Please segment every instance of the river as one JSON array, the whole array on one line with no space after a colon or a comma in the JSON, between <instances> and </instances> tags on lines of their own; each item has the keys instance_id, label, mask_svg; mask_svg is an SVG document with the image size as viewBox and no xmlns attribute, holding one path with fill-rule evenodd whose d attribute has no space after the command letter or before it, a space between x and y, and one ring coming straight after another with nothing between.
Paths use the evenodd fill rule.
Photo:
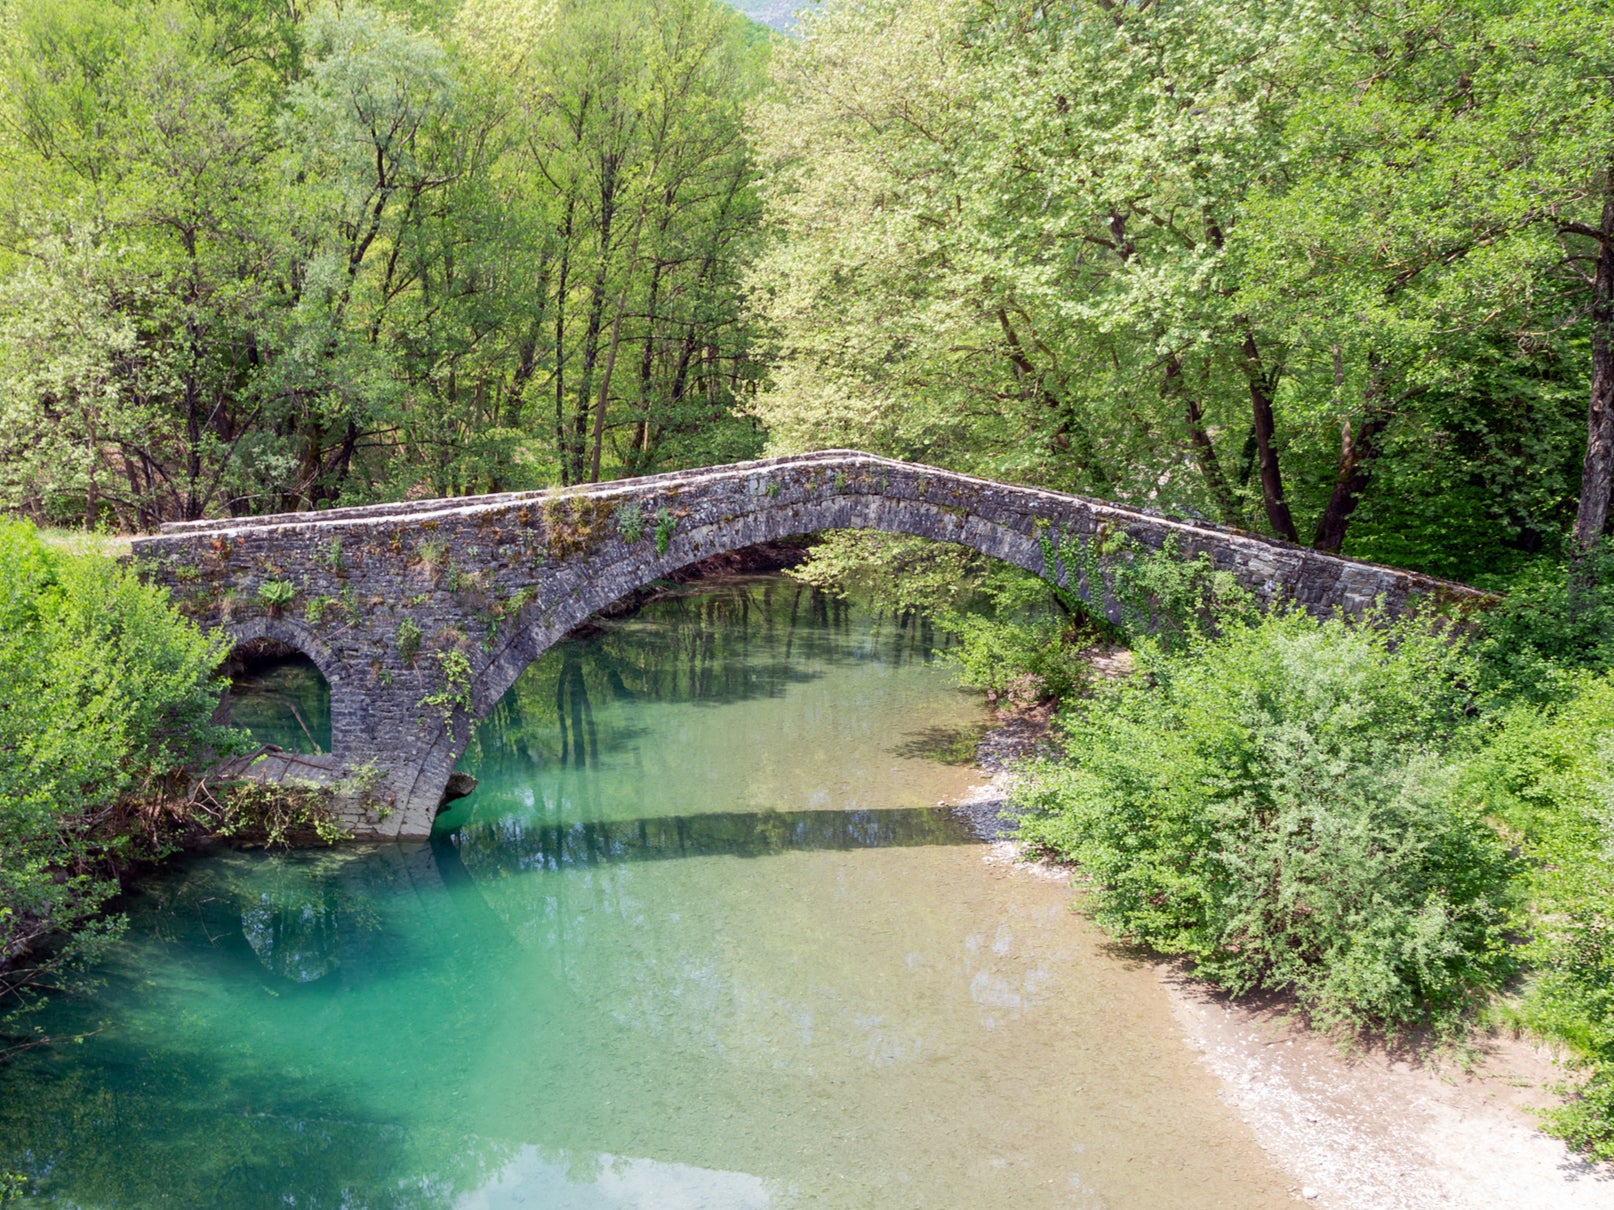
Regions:
<instances>
[{"instance_id":1,"label":"river","mask_svg":"<svg viewBox=\"0 0 1614 1210\"><path fill-rule=\"evenodd\" d=\"M42 1024L85 1040L28 1051L0 1072L0 1167L28 1178L23 1204L98 1207L538 1207L561 1210L793 1207L1263 1207L1293 1204L1284 1181L1183 1043L1151 966L1111 951L1072 910L1069 888L992 864L940 801L959 795L979 776L967 763L985 712L930 653L936 636L768 576L693 589L563 643L527 671L479 733L464 763L481 785L443 816L431 842L281 854L226 852L180 860L124 898L131 929L98 971L98 989L52 1003ZM305 669L285 668L240 697L235 718L291 747L329 744L328 705Z\"/></svg>"}]
</instances>

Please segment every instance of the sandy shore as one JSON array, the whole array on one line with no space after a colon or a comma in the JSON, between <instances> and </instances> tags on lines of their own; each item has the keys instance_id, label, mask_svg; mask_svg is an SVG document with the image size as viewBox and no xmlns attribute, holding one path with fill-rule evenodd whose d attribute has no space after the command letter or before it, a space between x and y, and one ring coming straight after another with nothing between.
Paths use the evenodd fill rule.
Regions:
<instances>
[{"instance_id":1,"label":"sandy shore","mask_svg":"<svg viewBox=\"0 0 1614 1210\"><path fill-rule=\"evenodd\" d=\"M1561 1143L1538 1132L1532 1111L1555 1103L1551 1087L1564 1077L1547 1052L1523 1039L1496 1037L1480 1040L1478 1061L1464 1071L1454 1062L1423 1062L1372 1050L1349 1053L1288 1019L1283 1004L1233 1003L1189 977L1178 964L1159 962L1156 975L1190 1046L1219 1081L1221 1097L1292 1180L1297 1202L1339 1210L1614 1210L1614 1166L1583 1163ZM1026 876L1069 881L1069 869L1022 860L998 818L1011 784L1010 762L1036 747L1047 727L1040 720L1014 719L988 733L979 756L987 781L954 807L987 842L985 862L1011 865Z\"/></svg>"}]
</instances>

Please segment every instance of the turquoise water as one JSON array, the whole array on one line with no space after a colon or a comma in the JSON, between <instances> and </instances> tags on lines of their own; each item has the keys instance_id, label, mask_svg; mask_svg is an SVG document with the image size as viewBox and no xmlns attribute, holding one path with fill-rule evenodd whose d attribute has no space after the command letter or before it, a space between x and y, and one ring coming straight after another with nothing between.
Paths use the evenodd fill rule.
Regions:
<instances>
[{"instance_id":1,"label":"turquoise water","mask_svg":"<svg viewBox=\"0 0 1614 1210\"><path fill-rule=\"evenodd\" d=\"M259 743L273 743L287 751L308 754L331 752L330 689L311 660L301 655L275 661L236 678L229 692L231 724L248 729Z\"/></svg>"},{"instance_id":2,"label":"turquoise water","mask_svg":"<svg viewBox=\"0 0 1614 1210\"><path fill-rule=\"evenodd\" d=\"M962 794L976 776L958 760L984 722L981 706L927 655L936 637L767 577L688 594L550 651L483 726L465 764L482 782L427 842L289 854L227 853L185 861L129 896L130 934L100 971L100 989L53 1005L46 1026L86 1040L30 1051L0 1072L0 1166L27 1177L25 1204L101 1207L788 1207L1275 1206L1288 1203L1281 1178L1217 1100L1211 1080L1184 1051L1151 970L1110 954L1070 911L1068 889L991 864L936 801Z\"/></svg>"}]
</instances>

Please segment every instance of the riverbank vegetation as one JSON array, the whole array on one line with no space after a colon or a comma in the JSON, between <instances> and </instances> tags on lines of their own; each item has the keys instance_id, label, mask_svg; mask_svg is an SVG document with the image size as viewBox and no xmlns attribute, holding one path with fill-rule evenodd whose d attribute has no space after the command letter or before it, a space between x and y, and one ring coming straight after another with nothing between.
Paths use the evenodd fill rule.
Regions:
<instances>
[{"instance_id":1,"label":"riverbank vegetation","mask_svg":"<svg viewBox=\"0 0 1614 1210\"><path fill-rule=\"evenodd\" d=\"M1531 585L1480 618L1319 619L1297 609L1230 610L1167 630L1175 642L1134 633L1135 673L1062 703L1057 754L1031 763L1016 794L1020 840L1079 869L1088 911L1118 939L1189 961L1199 976L1237 996L1257 992L1289 996L1313 1024L1343 1036L1402 1043L1457 1043L1476 1027L1522 1028L1562 1046L1579 1073L1548 1127L1593 1155L1614 1158L1614 957L1605 908L1614 885L1614 689L1606 555L1579 562L1575 578ZM1184 578L1179 561L1150 557L1160 566L1139 579Z\"/></svg>"},{"instance_id":2,"label":"riverbank vegetation","mask_svg":"<svg viewBox=\"0 0 1614 1210\"><path fill-rule=\"evenodd\" d=\"M839 445L1110 499L1471 582L1509 594L1485 617L1349 624L1280 609L1265 619L1205 567L1141 558L1117 584L1124 635L1070 594L953 549L884 536L831 535L797 574L818 587L879 583L893 608L923 610L953 632L968 681L1008 700L1063 699L1066 753L1027 781L1025 838L1081 865L1100 920L1234 990L1284 990L1327 1027L1453 1035L1497 1006L1586 1065L1553 1129L1595 1154L1614 1157L1614 944L1603 908L1614 885L1614 579L1602 550L1614 472L1614 18L1606 3L1424 0L1383 9L1345 0L1028 4L1007 0L824 0L779 38L712 0L386 0L265 6L233 0L0 0L0 507L44 524L136 531L167 521L564 484ZM28 528L0 528L0 954L55 937L69 959L105 943L106 859L138 841L137 821L203 747L215 647L110 562L44 547ZM1090 696L1075 648L1097 635L1136 641L1139 675Z\"/></svg>"},{"instance_id":3,"label":"riverbank vegetation","mask_svg":"<svg viewBox=\"0 0 1614 1210\"><path fill-rule=\"evenodd\" d=\"M1 1028L34 997L95 956L118 931L117 918L102 915L107 900L119 890L118 868L162 854L186 809L188 774L204 750L227 737L209 722L219 700L212 676L229 645L221 637L209 638L171 609L164 592L142 584L132 572L97 554L48 548L29 524L0 520L0 755L0 1023Z\"/></svg>"}]
</instances>

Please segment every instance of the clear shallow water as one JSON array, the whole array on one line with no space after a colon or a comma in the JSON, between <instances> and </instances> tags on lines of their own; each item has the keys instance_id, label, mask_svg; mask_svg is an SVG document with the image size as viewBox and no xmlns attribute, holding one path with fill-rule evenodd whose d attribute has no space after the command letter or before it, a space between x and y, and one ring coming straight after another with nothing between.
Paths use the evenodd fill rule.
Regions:
<instances>
[{"instance_id":1,"label":"clear shallow water","mask_svg":"<svg viewBox=\"0 0 1614 1210\"><path fill-rule=\"evenodd\" d=\"M52 1031L102 1029L82 1044L32 1051L0 1073L0 1166L29 1174L35 1203L90 1206L507 1207L1258 1207L1288 1204L1283 1184L1183 1047L1150 971L1107 954L1069 909L1067 889L990 867L936 800L961 792L973 775L957 761L982 721L980 706L924 657L929 637L765 578L666 603L549 653L485 725L467 765L482 781L429 842L288 855L226 854L187 862L130 897L131 933L105 968L101 992L54 1007Z\"/></svg>"}]
</instances>

